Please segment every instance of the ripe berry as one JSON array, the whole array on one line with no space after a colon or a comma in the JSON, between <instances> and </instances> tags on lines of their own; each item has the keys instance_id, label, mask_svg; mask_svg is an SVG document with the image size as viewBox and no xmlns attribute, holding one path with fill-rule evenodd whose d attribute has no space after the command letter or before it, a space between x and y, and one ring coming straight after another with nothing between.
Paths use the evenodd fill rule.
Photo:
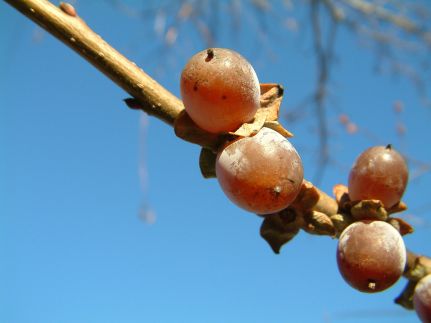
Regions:
<instances>
[{"instance_id":1,"label":"ripe berry","mask_svg":"<svg viewBox=\"0 0 431 323\"><path fill-rule=\"evenodd\" d=\"M262 128L255 136L243 138L230 143L219 152L216 161L216 174L222 189L232 202L244 209L259 214L265 214L274 213L284 209L295 199L300 190L303 179L303 168L301 158L289 141L277 132L268 128Z\"/></svg>"},{"instance_id":2,"label":"ripe berry","mask_svg":"<svg viewBox=\"0 0 431 323\"><path fill-rule=\"evenodd\" d=\"M193 56L186 65L181 75L181 94L186 111L194 122L201 128L209 132L218 133L234 131L240 127L243 123L251 121L260 105L260 87L258 79L254 70L250 63L239 54L229 49L217 48L212 48L200 52Z\"/></svg>"},{"instance_id":3,"label":"ripe berry","mask_svg":"<svg viewBox=\"0 0 431 323\"><path fill-rule=\"evenodd\" d=\"M377 146L369 148L360 155L355 162L349 174L348 186L350 199L355 200L376 199L381 201L386 208L390 208L399 202L405 190L408 179L408 168L402 156L389 145L387 146Z\"/></svg>"},{"instance_id":4,"label":"ripe berry","mask_svg":"<svg viewBox=\"0 0 431 323\"><path fill-rule=\"evenodd\" d=\"M385 290L394 284L401 276L404 270L406 259L406 249L402 238L398 231L388 223L381 221L375 221L365 220L352 223L342 233L339 239L337 251L337 262L339 270L346 282L356 289L363 292L377 292Z\"/></svg>"}]
</instances>

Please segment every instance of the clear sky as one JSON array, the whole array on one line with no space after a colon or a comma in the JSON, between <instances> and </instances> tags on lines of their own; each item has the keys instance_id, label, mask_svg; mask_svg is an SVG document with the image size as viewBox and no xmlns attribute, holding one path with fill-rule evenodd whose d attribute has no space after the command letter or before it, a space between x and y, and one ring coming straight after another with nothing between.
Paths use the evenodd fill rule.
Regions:
<instances>
[{"instance_id":1,"label":"clear sky","mask_svg":"<svg viewBox=\"0 0 431 323\"><path fill-rule=\"evenodd\" d=\"M349 287L337 271L335 257L336 240L301 233L276 256L259 236L260 218L239 209L224 196L215 180L203 180L198 169L199 148L176 138L171 128L161 122L126 108L122 101L128 95L76 54L4 3L0 2L0 275L0 323L223 322L418 322L416 316L391 303L405 285L405 279L387 291L373 295L363 294ZM350 35L340 32L338 46L341 52L334 70L330 111L328 115L332 160L321 186L329 194L334 184L346 182L349 167L360 152L372 145L392 143L411 159L431 162L430 134L431 110L421 105L414 88L406 81L377 75L373 71L374 57ZM175 94L179 96L179 75L188 57L204 47L188 29L183 30L178 41L181 46L164 53L152 32L144 30L143 20L129 17L103 1L79 1L78 12L91 27ZM256 35L240 30L239 38L225 34L217 45L238 50L254 65L261 82L281 83L287 88L282 110L290 110L309 93L315 80L314 58L306 36L287 36L281 41L276 37L256 46ZM408 249L431 256L430 172L411 181L404 199L411 209L404 214L415 226L416 232L405 239ZM316 127L312 110L307 110L304 119L292 125L283 123L296 134L292 141L303 157L306 178L312 178L316 165ZM339 125L338 115L347 113L362 131L351 136ZM401 99L405 108L401 115L393 114L393 102ZM396 135L395 126L401 120L408 131L401 139ZM417 164L409 163L413 172L418 170Z\"/></svg>"}]
</instances>

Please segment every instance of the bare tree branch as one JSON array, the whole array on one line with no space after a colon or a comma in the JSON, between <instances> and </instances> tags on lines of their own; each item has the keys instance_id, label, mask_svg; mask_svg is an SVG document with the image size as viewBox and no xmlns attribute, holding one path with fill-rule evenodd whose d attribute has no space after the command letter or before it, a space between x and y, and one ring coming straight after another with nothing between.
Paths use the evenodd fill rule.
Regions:
<instances>
[{"instance_id":1,"label":"bare tree branch","mask_svg":"<svg viewBox=\"0 0 431 323\"><path fill-rule=\"evenodd\" d=\"M140 101L142 109L167 123L172 125L183 108L181 101L151 78L135 65L105 42L84 23L71 8L66 10L63 4L60 9L45 0L4 0L9 4L34 21L66 44L95 66L112 80ZM299 201L295 201L291 206L299 212L304 212L307 203L312 207L306 209L310 222L308 228L318 234L334 235L337 231L327 230L328 225L334 227L335 216L337 220L337 225L341 228L349 222L339 214L337 209L338 201L316 188L311 183L305 182L304 186L307 192L311 192L312 197L302 194ZM326 93L326 84L328 77L328 65L330 61L332 48L330 41L328 48L324 49L322 44L320 27L317 20L318 14L318 0L313 0L311 11L315 36L315 44L318 57L323 63L323 69L319 72L318 89L315 100L324 121L323 103ZM426 274L431 272L431 258L408 252L408 263L404 275L410 282L415 282ZM401 295L397 301L404 306L409 306L403 303L408 294L406 291L406 296ZM318 228L321 223L322 228Z\"/></svg>"},{"instance_id":2,"label":"bare tree branch","mask_svg":"<svg viewBox=\"0 0 431 323\"><path fill-rule=\"evenodd\" d=\"M393 13L386 9L382 5L378 5L373 3L362 0L339 0L343 3L347 5L366 16L374 16L379 19L385 21L398 27L408 33L415 34L419 35L428 45L431 45L431 32L423 29L423 27L413 22L409 19L405 17L398 14Z\"/></svg>"},{"instance_id":3,"label":"bare tree branch","mask_svg":"<svg viewBox=\"0 0 431 323\"><path fill-rule=\"evenodd\" d=\"M157 117L167 123L172 125L174 120L183 108L181 101L164 88L144 72L134 63L130 61L104 41L99 35L94 32L86 25L84 21L77 16L72 16L45 0L4 0L74 50L131 95L140 101L142 105L146 105L146 110L149 114Z\"/></svg>"}]
</instances>

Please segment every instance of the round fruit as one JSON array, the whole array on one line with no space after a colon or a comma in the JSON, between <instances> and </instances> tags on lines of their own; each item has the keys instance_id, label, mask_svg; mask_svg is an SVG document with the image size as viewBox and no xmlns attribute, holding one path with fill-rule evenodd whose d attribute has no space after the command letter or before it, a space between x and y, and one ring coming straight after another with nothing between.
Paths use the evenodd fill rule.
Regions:
<instances>
[{"instance_id":1,"label":"round fruit","mask_svg":"<svg viewBox=\"0 0 431 323\"><path fill-rule=\"evenodd\" d=\"M268 128L262 128L255 136L243 138L230 143L219 152L216 162L216 174L222 189L232 202L244 209L259 214L267 214L277 212L286 208L296 197L300 190L303 179L303 168L301 159L296 150L288 140L277 132Z\"/></svg>"},{"instance_id":2,"label":"round fruit","mask_svg":"<svg viewBox=\"0 0 431 323\"><path fill-rule=\"evenodd\" d=\"M356 289L363 292L377 292L385 290L394 284L401 276L404 270L406 259L406 250L402 237L396 229L386 222L365 220L352 223L342 233L339 239L337 251L337 262L339 270L346 282Z\"/></svg>"},{"instance_id":3,"label":"round fruit","mask_svg":"<svg viewBox=\"0 0 431 323\"><path fill-rule=\"evenodd\" d=\"M414 308L421 321L425 323L431 323L431 274L429 274L422 278L418 283L415 288L413 299Z\"/></svg>"},{"instance_id":4,"label":"round fruit","mask_svg":"<svg viewBox=\"0 0 431 323\"><path fill-rule=\"evenodd\" d=\"M350 172L349 177L348 186L350 199L354 201L359 200L373 199L380 200L386 208L390 208L399 202L405 190L408 179L408 168L402 156L389 145L387 146L377 146L369 148L360 155L355 162Z\"/></svg>"},{"instance_id":5,"label":"round fruit","mask_svg":"<svg viewBox=\"0 0 431 323\"><path fill-rule=\"evenodd\" d=\"M229 49L217 48L211 48L198 53L191 58L182 72L180 82L182 99L186 110L191 119L201 128L209 132L218 133L234 131L240 127L243 123L251 121L260 105L260 87L258 79L254 70L250 63L239 54Z\"/></svg>"}]
</instances>

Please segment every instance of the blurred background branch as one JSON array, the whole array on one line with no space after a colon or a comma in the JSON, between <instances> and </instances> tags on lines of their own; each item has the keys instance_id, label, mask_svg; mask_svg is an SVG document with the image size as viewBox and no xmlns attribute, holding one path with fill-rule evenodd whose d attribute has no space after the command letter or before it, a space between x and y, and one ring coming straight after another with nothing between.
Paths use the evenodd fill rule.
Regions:
<instances>
[{"instance_id":1,"label":"blurred background branch","mask_svg":"<svg viewBox=\"0 0 431 323\"><path fill-rule=\"evenodd\" d=\"M273 46L285 43L287 50L291 50L289 34L298 36L306 49L297 49L306 53L312 52L315 62L315 84L309 86L309 92L302 101L293 105L285 115L287 121L292 125L311 113L316 130L317 160L313 179L316 184L322 181L327 167L331 162L331 144L328 120L328 109L335 109L332 100L337 98L331 90L333 83L332 74L338 60L343 57L344 48L338 45L338 30L346 31L362 45L372 52L375 59L374 70L380 73L407 79L415 87L424 106L431 106L427 91L430 79L429 69L431 56L431 8L423 1L375 0L305 0L301 1L237 0L216 1L212 0L193 0L149 2L145 1L130 2L121 0L105 0L111 5L128 16L142 20L145 32L152 30L160 43L146 55L167 62L184 52L184 48L190 47L188 32L197 33L201 42L201 47L223 46L226 35L240 41L244 33L252 33L256 35L254 44L257 55L278 56L274 53ZM358 133L357 125L350 121L344 125L348 134Z\"/></svg>"}]
</instances>

